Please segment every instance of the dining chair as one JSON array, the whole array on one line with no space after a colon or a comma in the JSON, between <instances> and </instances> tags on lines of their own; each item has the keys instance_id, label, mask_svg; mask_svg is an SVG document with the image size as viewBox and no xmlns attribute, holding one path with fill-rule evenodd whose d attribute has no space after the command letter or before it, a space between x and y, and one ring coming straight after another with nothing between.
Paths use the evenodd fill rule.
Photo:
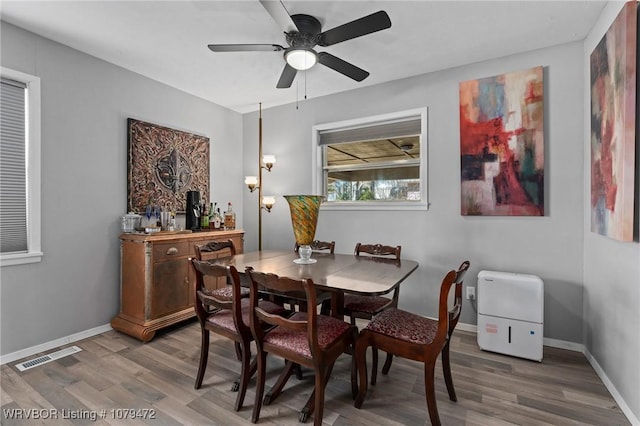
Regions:
<instances>
[{"instance_id":1,"label":"dining chair","mask_svg":"<svg viewBox=\"0 0 640 426\"><path fill-rule=\"evenodd\" d=\"M399 292L399 287L396 287L391 298L383 296L376 296L349 294L344 294L344 314L350 316L351 324L356 325L356 318L370 320L376 315L386 309L391 308L396 308L398 304ZM388 258L400 261L401 251L401 245L395 246L376 244L367 244L357 243L354 250L354 255L359 256L363 254L378 258ZM372 348L372 365L371 384L375 385L377 378L378 352L376 348ZM387 374L391 366L393 358L391 354L387 353L385 363L382 370L383 374Z\"/></svg>"},{"instance_id":2,"label":"dining chair","mask_svg":"<svg viewBox=\"0 0 640 426\"><path fill-rule=\"evenodd\" d=\"M209 261L222 258L235 256L236 252L235 245L231 239L225 240L216 240L210 241L204 244L194 244L196 259ZM213 294L224 298L228 298L232 297L232 289L229 280L225 274L220 274L220 276L210 276L204 275L203 278L204 287ZM235 342L234 346L236 353L236 357L240 362L242 359L241 348L239 343ZM247 287L240 287L240 297L249 297L249 291Z\"/></svg>"},{"instance_id":3,"label":"dining chair","mask_svg":"<svg viewBox=\"0 0 640 426\"><path fill-rule=\"evenodd\" d=\"M335 241L324 241L314 240L310 245L313 252L327 252L333 254L335 249ZM299 249L299 244L296 242L293 250L297 253Z\"/></svg>"},{"instance_id":4,"label":"dining chair","mask_svg":"<svg viewBox=\"0 0 640 426\"><path fill-rule=\"evenodd\" d=\"M334 254L335 248L335 241L326 241L314 240L310 245L313 253L327 253ZM317 291L317 300L321 307L321 313L324 315L330 315L331 307L331 293L327 291ZM307 307L303 300L305 295L300 295L303 296L296 299L292 299L288 301L290 304L298 306L300 311L306 311ZM296 241L294 248L294 252L298 253L299 245Z\"/></svg>"},{"instance_id":5,"label":"dining chair","mask_svg":"<svg viewBox=\"0 0 640 426\"><path fill-rule=\"evenodd\" d=\"M226 240L216 240L208 242L204 244L195 244L194 247L197 260L205 260L209 261L225 257L232 257L236 255L236 250L232 239ZM227 297L231 297L231 288L226 277L221 277L214 280L210 277L204 277L206 288L217 294ZM241 297L249 297L249 289L241 286L240 291Z\"/></svg>"},{"instance_id":6,"label":"dining chair","mask_svg":"<svg viewBox=\"0 0 640 426\"><path fill-rule=\"evenodd\" d=\"M444 277L440 287L438 319L431 319L395 308L388 309L373 318L358 336L355 354L359 377L359 389L355 404L355 408L361 408L367 391L366 350L369 346L376 347L400 357L423 362L426 399L431 425L440 425L435 396L435 384L434 371L438 356L441 352L444 377L450 400L456 402L457 398L452 379L449 353L451 336L458 322L461 312L463 279L470 265L469 261L464 261L457 270L451 270ZM449 307L450 291L455 284L453 303Z\"/></svg>"},{"instance_id":7,"label":"dining chair","mask_svg":"<svg viewBox=\"0 0 640 426\"><path fill-rule=\"evenodd\" d=\"M314 425L322 425L325 389L335 362L349 347L352 351L357 335L357 328L344 321L317 313L313 308L305 312L298 312L287 318L280 317L269 312L259 306L257 294L260 288L284 294L304 291L308 306L317 306L315 285L310 278L294 279L256 271L248 267L246 271L250 278L251 329L257 346L257 383L252 420L255 424L259 419L262 404L268 405L277 398L297 364L314 369L315 383L314 390L300 414L299 422L305 422L315 410ZM265 381L267 353L285 358L286 366L275 384L263 400ZM356 378L355 364L352 356L351 371L352 397L356 395ZM275 327L266 331L264 324L271 325Z\"/></svg>"},{"instance_id":8,"label":"dining chair","mask_svg":"<svg viewBox=\"0 0 640 426\"><path fill-rule=\"evenodd\" d=\"M237 354L241 363L241 374L232 386L232 391L238 391L234 408L238 412L242 407L248 383L256 368L256 362L251 362L250 342L254 339L249 326L250 318L249 299L241 297L241 282L237 269L232 265L228 265L215 261L204 261L192 258L191 262L195 271L195 312L201 327L201 343L200 360L195 385L196 390L201 387L207 364L211 331L234 341ZM231 285L229 289L208 290L205 285L205 277L216 279L228 279ZM258 306L266 312L276 315L288 315L283 307L268 301L260 300Z\"/></svg>"}]
</instances>

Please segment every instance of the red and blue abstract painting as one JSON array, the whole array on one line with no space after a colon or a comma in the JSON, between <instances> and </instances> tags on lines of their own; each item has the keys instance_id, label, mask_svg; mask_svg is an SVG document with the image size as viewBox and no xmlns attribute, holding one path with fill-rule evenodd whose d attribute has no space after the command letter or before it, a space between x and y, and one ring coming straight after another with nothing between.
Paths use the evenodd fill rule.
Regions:
<instances>
[{"instance_id":1,"label":"red and blue abstract painting","mask_svg":"<svg viewBox=\"0 0 640 426\"><path fill-rule=\"evenodd\" d=\"M591 159L591 231L620 241L634 241L634 198L636 127L636 74L637 52L637 2L631 1L626 4L592 53L590 59L591 115L590 149Z\"/></svg>"},{"instance_id":2,"label":"red and blue abstract painting","mask_svg":"<svg viewBox=\"0 0 640 426\"><path fill-rule=\"evenodd\" d=\"M461 157L461 215L500 216L544 216L544 112L543 66L533 68L460 83L460 135Z\"/></svg>"}]
</instances>

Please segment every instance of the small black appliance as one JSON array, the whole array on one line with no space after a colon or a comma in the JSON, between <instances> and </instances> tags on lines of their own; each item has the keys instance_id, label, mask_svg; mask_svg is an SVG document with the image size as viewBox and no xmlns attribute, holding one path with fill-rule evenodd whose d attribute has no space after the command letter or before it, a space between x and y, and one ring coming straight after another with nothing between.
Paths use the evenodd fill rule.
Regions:
<instances>
[{"instance_id":1,"label":"small black appliance","mask_svg":"<svg viewBox=\"0 0 640 426\"><path fill-rule=\"evenodd\" d=\"M185 228L190 230L195 231L200 229L200 191L187 191L186 206L186 219Z\"/></svg>"}]
</instances>

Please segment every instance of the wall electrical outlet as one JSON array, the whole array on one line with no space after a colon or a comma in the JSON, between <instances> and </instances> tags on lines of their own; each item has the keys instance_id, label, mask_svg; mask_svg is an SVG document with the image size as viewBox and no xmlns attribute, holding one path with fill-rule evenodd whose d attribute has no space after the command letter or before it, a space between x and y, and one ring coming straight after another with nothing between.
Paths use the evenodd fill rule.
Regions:
<instances>
[{"instance_id":1,"label":"wall electrical outlet","mask_svg":"<svg viewBox=\"0 0 640 426\"><path fill-rule=\"evenodd\" d=\"M466 299L471 300L475 300L476 298L475 287L466 287Z\"/></svg>"}]
</instances>

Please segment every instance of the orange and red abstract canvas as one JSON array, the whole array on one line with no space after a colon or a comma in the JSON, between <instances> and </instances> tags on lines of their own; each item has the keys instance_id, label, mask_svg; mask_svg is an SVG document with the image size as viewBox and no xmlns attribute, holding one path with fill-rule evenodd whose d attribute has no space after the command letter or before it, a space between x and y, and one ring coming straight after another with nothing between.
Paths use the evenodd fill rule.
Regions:
<instances>
[{"instance_id":1,"label":"orange and red abstract canvas","mask_svg":"<svg viewBox=\"0 0 640 426\"><path fill-rule=\"evenodd\" d=\"M637 2L631 1L626 4L592 53L590 59L591 113L590 151L591 157L591 231L614 239L632 242L634 235L634 197L636 126L636 72L637 50Z\"/></svg>"},{"instance_id":2,"label":"orange and red abstract canvas","mask_svg":"<svg viewBox=\"0 0 640 426\"><path fill-rule=\"evenodd\" d=\"M461 156L461 215L502 216L544 216L544 161L543 66L533 68L460 83L460 134Z\"/></svg>"}]
</instances>

